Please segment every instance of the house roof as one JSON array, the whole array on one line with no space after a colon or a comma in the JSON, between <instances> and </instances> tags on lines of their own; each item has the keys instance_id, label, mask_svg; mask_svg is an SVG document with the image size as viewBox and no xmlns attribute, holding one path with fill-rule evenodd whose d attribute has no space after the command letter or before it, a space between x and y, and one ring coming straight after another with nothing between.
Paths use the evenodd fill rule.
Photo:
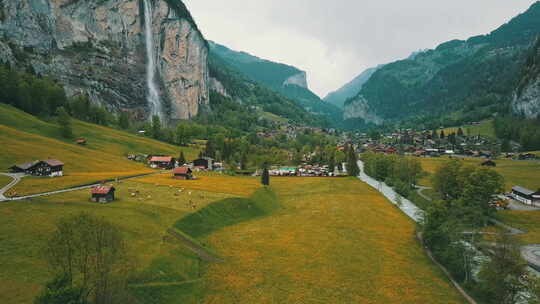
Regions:
<instances>
[{"instance_id":1,"label":"house roof","mask_svg":"<svg viewBox=\"0 0 540 304\"><path fill-rule=\"evenodd\" d=\"M115 188L112 186L99 186L92 188L91 193L92 194L107 194L112 191L115 191Z\"/></svg>"},{"instance_id":2,"label":"house roof","mask_svg":"<svg viewBox=\"0 0 540 304\"><path fill-rule=\"evenodd\" d=\"M178 167L173 170L173 174L186 174L191 173L191 169L187 167Z\"/></svg>"},{"instance_id":3,"label":"house roof","mask_svg":"<svg viewBox=\"0 0 540 304\"><path fill-rule=\"evenodd\" d=\"M53 167L59 166L63 166L64 164L64 163L58 160L52 159L46 159L48 160L44 160L43 162Z\"/></svg>"},{"instance_id":4,"label":"house roof","mask_svg":"<svg viewBox=\"0 0 540 304\"><path fill-rule=\"evenodd\" d=\"M533 195L535 192L526 188L520 186L516 186L512 188L512 190L525 195Z\"/></svg>"},{"instance_id":5,"label":"house roof","mask_svg":"<svg viewBox=\"0 0 540 304\"><path fill-rule=\"evenodd\" d=\"M35 160L37 161L16 165L15 164L12 168L14 167L17 168L24 170L27 170L31 168L40 162L40 161Z\"/></svg>"},{"instance_id":6,"label":"house roof","mask_svg":"<svg viewBox=\"0 0 540 304\"><path fill-rule=\"evenodd\" d=\"M170 156L152 156L149 161L152 162L170 162L172 161L172 157Z\"/></svg>"}]
</instances>

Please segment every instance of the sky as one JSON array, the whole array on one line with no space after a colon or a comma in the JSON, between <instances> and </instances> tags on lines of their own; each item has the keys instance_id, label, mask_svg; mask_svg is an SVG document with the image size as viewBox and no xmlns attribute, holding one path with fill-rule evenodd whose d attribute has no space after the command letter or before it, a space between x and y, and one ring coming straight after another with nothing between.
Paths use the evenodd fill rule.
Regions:
<instances>
[{"instance_id":1,"label":"sky","mask_svg":"<svg viewBox=\"0 0 540 304\"><path fill-rule=\"evenodd\" d=\"M431 49L444 42L455 39L466 39L470 37L489 33L515 16L527 10L537 0L329 0L183 0L206 38L238 51L244 51L261 58L294 66L307 72L310 89L322 97L347 83L367 68L405 58L415 51L422 49Z\"/></svg>"}]
</instances>

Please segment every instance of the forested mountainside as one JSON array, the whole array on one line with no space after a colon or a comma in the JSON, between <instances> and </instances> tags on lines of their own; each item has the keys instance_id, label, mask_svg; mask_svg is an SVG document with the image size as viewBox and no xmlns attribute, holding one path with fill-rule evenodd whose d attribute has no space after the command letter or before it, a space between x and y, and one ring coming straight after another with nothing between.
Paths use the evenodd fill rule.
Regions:
<instances>
[{"instance_id":1,"label":"forested mountainside","mask_svg":"<svg viewBox=\"0 0 540 304\"><path fill-rule=\"evenodd\" d=\"M325 117L308 112L296 102L250 79L230 66L221 58L211 53L209 57L209 68L212 85L209 111L203 111L196 120L200 122L215 124L220 124L232 127L237 126L243 126L242 129L246 131L253 130L259 126L266 126L277 120L285 119L292 124L317 126L328 127L328 121Z\"/></svg>"},{"instance_id":2,"label":"forested mountainside","mask_svg":"<svg viewBox=\"0 0 540 304\"><path fill-rule=\"evenodd\" d=\"M341 110L334 105L324 102L315 94L309 90L305 72L291 66L261 59L252 55L242 52L237 52L214 42L210 42L210 53L219 58L233 69L243 74L252 80L282 94L283 95L298 102L305 109L312 113L325 116L334 124L338 124L341 120Z\"/></svg>"},{"instance_id":3,"label":"forested mountainside","mask_svg":"<svg viewBox=\"0 0 540 304\"><path fill-rule=\"evenodd\" d=\"M512 108L514 113L525 116L527 118L538 118L540 111L540 37L536 43L535 47L531 51L522 73L522 76L518 84L518 87L515 91L512 102Z\"/></svg>"},{"instance_id":4,"label":"forested mountainside","mask_svg":"<svg viewBox=\"0 0 540 304\"><path fill-rule=\"evenodd\" d=\"M148 119L151 114L151 106L147 100L147 38L154 42L150 50L156 59L155 81L161 100L159 106L162 117L168 120L185 119L196 116L200 106L209 103L208 70L207 61L208 47L189 12L180 0L158 0L154 1L132 0L88 1L59 0L0 1L0 63L6 64L15 69L30 71L40 76L48 76L63 85L68 97L85 95L95 104L100 104L110 111L127 111L133 118ZM145 10L152 14L147 15L151 25L145 34Z\"/></svg>"},{"instance_id":5,"label":"forested mountainside","mask_svg":"<svg viewBox=\"0 0 540 304\"><path fill-rule=\"evenodd\" d=\"M335 91L328 94L323 100L336 106L343 109L345 103L348 99L357 95L364 85L378 69L379 69L384 65L381 65L376 67L368 69L364 71L350 82L345 85L339 89Z\"/></svg>"},{"instance_id":6,"label":"forested mountainside","mask_svg":"<svg viewBox=\"0 0 540 304\"><path fill-rule=\"evenodd\" d=\"M351 124L370 124L379 125L398 121L407 120L413 125L440 125L442 121L453 124L490 117L495 113L507 111L514 91L518 85L520 76L536 37L540 34L540 2L536 2L524 13L516 17L488 35L473 37L465 41L457 40L447 42L440 45L435 49L422 52L411 58L388 64L373 74L356 96L345 103L344 117Z\"/></svg>"}]
</instances>

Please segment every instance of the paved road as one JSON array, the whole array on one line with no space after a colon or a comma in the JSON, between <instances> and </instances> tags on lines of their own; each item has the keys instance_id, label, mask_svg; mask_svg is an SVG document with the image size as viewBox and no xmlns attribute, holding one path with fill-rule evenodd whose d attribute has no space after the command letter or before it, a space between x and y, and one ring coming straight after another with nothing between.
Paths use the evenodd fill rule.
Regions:
<instances>
[{"instance_id":1,"label":"paved road","mask_svg":"<svg viewBox=\"0 0 540 304\"><path fill-rule=\"evenodd\" d=\"M0 173L0 175L2 175L7 176L12 178L12 181L7 185L0 189L0 201L6 200L6 198L4 195L6 192L18 183L19 183L22 177L24 177L24 174L16 174L4 173Z\"/></svg>"},{"instance_id":2,"label":"paved road","mask_svg":"<svg viewBox=\"0 0 540 304\"><path fill-rule=\"evenodd\" d=\"M69 188L60 190L41 193L31 195L21 196L17 197L7 198L2 195L0 197L0 202L11 201L18 201L37 197L46 196L68 192L76 191L86 189L92 188L100 185L102 183L101 182L88 185ZM140 175L124 177L119 178L116 180L122 181L145 176L149 175L160 174L163 172L156 172L154 173L140 174ZM10 188L19 181L21 176L19 175L18 181L9 187ZM110 179L105 182L111 182L117 179ZM5 175L12 176L14 175L7 174L3 174ZM0 194L4 194L1 191Z\"/></svg>"}]
</instances>

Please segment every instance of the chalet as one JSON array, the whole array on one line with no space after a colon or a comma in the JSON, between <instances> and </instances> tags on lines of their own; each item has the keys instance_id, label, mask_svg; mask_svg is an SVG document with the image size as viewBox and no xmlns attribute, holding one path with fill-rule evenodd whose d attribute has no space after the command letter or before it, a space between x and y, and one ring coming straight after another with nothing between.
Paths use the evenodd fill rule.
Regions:
<instances>
[{"instance_id":1,"label":"chalet","mask_svg":"<svg viewBox=\"0 0 540 304\"><path fill-rule=\"evenodd\" d=\"M185 180L189 180L193 179L192 172L192 171L190 168L186 167L180 167L173 170L173 177L174 179Z\"/></svg>"},{"instance_id":2,"label":"chalet","mask_svg":"<svg viewBox=\"0 0 540 304\"><path fill-rule=\"evenodd\" d=\"M92 197L91 198L92 201L98 203L108 203L115 200L115 191L116 189L112 186L101 185L96 187L92 188L91 193Z\"/></svg>"},{"instance_id":3,"label":"chalet","mask_svg":"<svg viewBox=\"0 0 540 304\"><path fill-rule=\"evenodd\" d=\"M205 169L209 170L213 170L213 159L208 157L203 157L193 161L193 166L196 167L202 167Z\"/></svg>"},{"instance_id":4,"label":"chalet","mask_svg":"<svg viewBox=\"0 0 540 304\"><path fill-rule=\"evenodd\" d=\"M175 161L173 157L169 156L151 156L148 161L149 164L151 168L158 169L156 168L163 169L170 169L174 168Z\"/></svg>"},{"instance_id":5,"label":"chalet","mask_svg":"<svg viewBox=\"0 0 540 304\"><path fill-rule=\"evenodd\" d=\"M481 163L481 166L494 167L496 167L497 166L495 162L491 160L487 160L487 161Z\"/></svg>"},{"instance_id":6,"label":"chalet","mask_svg":"<svg viewBox=\"0 0 540 304\"><path fill-rule=\"evenodd\" d=\"M9 169L14 173L23 173L27 175L40 176L48 176L52 177L63 176L63 169L64 163L57 160L51 159L47 159L49 160L37 161L13 166Z\"/></svg>"},{"instance_id":7,"label":"chalet","mask_svg":"<svg viewBox=\"0 0 540 304\"><path fill-rule=\"evenodd\" d=\"M536 192L519 186L516 186L512 188L512 192L511 194L514 199L521 202L529 205L533 205L540 206L540 190Z\"/></svg>"}]
</instances>

